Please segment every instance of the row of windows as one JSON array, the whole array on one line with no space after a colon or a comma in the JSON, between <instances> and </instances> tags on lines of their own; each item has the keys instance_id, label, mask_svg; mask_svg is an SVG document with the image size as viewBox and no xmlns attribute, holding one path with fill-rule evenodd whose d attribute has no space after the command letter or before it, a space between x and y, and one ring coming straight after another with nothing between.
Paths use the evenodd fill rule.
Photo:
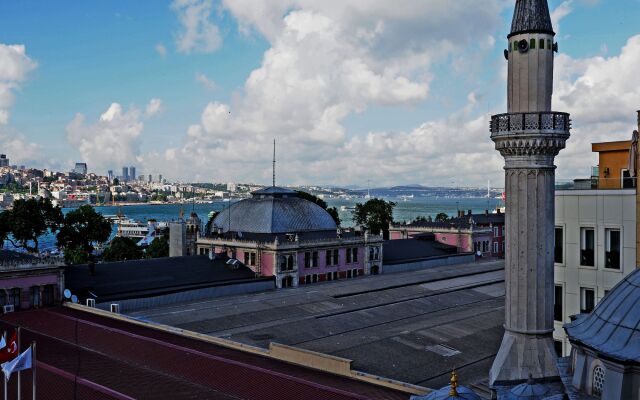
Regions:
<instances>
[{"instance_id":1,"label":"row of windows","mask_svg":"<svg viewBox=\"0 0 640 400\"><path fill-rule=\"evenodd\" d=\"M544 50L545 48L545 39L541 39L537 40L533 38L529 40L529 49L536 49L537 43L539 47L539 49ZM514 41L512 45L513 46L509 48L509 51L518 51L519 47L519 42L521 41ZM548 38L546 41L546 49L551 50L553 49L552 41Z\"/></svg>"},{"instance_id":2,"label":"row of windows","mask_svg":"<svg viewBox=\"0 0 640 400\"><path fill-rule=\"evenodd\" d=\"M34 286L30 288L30 297L31 305L35 307L44 306L50 306L54 304L54 285L47 285L43 286ZM0 289L0 306L13 305L16 310L20 309L21 305L21 299L22 291L19 287L5 290Z\"/></svg>"},{"instance_id":3,"label":"row of windows","mask_svg":"<svg viewBox=\"0 0 640 400\"><path fill-rule=\"evenodd\" d=\"M621 246L621 233L619 229L611 229L607 228L605 231L605 268L611 269L620 270L621 266L620 260ZM580 266L595 266L595 228L580 228ZM563 250L564 236L562 227L555 227L555 237L554 242L555 246L554 253L554 259L555 263L564 264L564 255Z\"/></svg>"},{"instance_id":4,"label":"row of windows","mask_svg":"<svg viewBox=\"0 0 640 400\"><path fill-rule=\"evenodd\" d=\"M315 283L319 282L321 275L319 274L312 274L304 276L304 284L308 284ZM340 279L340 274L336 271L332 272L329 272L324 275L324 279L327 281L337 280ZM350 269L346 271L346 279L355 278L359 275L358 269Z\"/></svg>"},{"instance_id":5,"label":"row of windows","mask_svg":"<svg viewBox=\"0 0 640 400\"><path fill-rule=\"evenodd\" d=\"M254 252L244 252L244 264L250 266L256 266L256 253Z\"/></svg>"},{"instance_id":6,"label":"row of windows","mask_svg":"<svg viewBox=\"0 0 640 400\"><path fill-rule=\"evenodd\" d=\"M490 242L488 241L479 241L474 243L474 252L480 252L485 253L490 251Z\"/></svg>"}]
</instances>

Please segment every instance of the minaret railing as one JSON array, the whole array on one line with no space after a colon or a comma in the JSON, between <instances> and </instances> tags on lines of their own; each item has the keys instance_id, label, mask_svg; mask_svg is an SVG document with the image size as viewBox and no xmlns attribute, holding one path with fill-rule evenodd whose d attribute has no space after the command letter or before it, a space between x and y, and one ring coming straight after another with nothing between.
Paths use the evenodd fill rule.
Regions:
<instances>
[{"instance_id":1,"label":"minaret railing","mask_svg":"<svg viewBox=\"0 0 640 400\"><path fill-rule=\"evenodd\" d=\"M526 113L509 113L493 115L490 124L490 129L492 134L497 134L520 133L530 131L540 132L540 131L563 132L568 132L571 128L571 121L569 113L557 112L528 112Z\"/></svg>"}]
</instances>

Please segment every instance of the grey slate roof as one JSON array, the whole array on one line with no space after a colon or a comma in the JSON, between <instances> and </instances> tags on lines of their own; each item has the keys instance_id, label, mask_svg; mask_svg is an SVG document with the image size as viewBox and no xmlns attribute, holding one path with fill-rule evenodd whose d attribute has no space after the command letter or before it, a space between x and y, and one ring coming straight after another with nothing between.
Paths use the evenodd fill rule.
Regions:
<instances>
[{"instance_id":1,"label":"grey slate roof","mask_svg":"<svg viewBox=\"0 0 640 400\"><path fill-rule=\"evenodd\" d=\"M193 289L256 280L255 273L242 264L236 269L226 264L226 259L219 257L212 261L206 256L180 257L137 260L95 264L95 274L91 274L88 265L65 266L65 286L82 298L87 297L89 291L95 295L99 301L122 300L131 298L153 296Z\"/></svg>"},{"instance_id":2,"label":"grey slate roof","mask_svg":"<svg viewBox=\"0 0 640 400\"><path fill-rule=\"evenodd\" d=\"M511 30L509 37L523 33L547 33L555 35L552 25L547 0L517 0Z\"/></svg>"},{"instance_id":3,"label":"grey slate roof","mask_svg":"<svg viewBox=\"0 0 640 400\"><path fill-rule=\"evenodd\" d=\"M589 347L611 358L624 362L640 363L640 270L636 270L619 283L597 306L591 314L582 314L569 324L565 325L565 329L572 343Z\"/></svg>"},{"instance_id":4,"label":"grey slate roof","mask_svg":"<svg viewBox=\"0 0 640 400\"><path fill-rule=\"evenodd\" d=\"M253 198L243 200L232 205L218 214L213 223L214 228L221 228L223 232L262 233L291 233L330 230L336 231L337 227L332 217L321 207L309 201L297 197L296 193L287 189L278 188L274 187L255 192Z\"/></svg>"},{"instance_id":5,"label":"grey slate roof","mask_svg":"<svg viewBox=\"0 0 640 400\"><path fill-rule=\"evenodd\" d=\"M384 242L383 260L384 264L397 264L405 262L426 259L433 257L440 257L458 253L456 247L440 243L433 240L409 239L400 239L398 240L390 240Z\"/></svg>"}]
</instances>

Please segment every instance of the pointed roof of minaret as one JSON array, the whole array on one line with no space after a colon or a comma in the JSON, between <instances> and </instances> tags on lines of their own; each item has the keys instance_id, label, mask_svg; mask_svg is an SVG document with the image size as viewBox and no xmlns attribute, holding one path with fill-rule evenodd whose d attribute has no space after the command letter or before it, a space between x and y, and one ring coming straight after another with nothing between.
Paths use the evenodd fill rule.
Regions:
<instances>
[{"instance_id":1,"label":"pointed roof of minaret","mask_svg":"<svg viewBox=\"0 0 640 400\"><path fill-rule=\"evenodd\" d=\"M547 0L516 0L516 4L511 31L509 37L523 33L547 33L555 35L553 29Z\"/></svg>"}]
</instances>

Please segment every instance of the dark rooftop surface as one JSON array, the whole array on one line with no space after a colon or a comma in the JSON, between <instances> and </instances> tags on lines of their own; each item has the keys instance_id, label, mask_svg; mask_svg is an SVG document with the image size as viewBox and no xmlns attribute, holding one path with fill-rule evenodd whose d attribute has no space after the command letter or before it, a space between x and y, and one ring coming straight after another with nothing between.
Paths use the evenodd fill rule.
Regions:
<instances>
[{"instance_id":1,"label":"dark rooftop surface","mask_svg":"<svg viewBox=\"0 0 640 400\"><path fill-rule=\"evenodd\" d=\"M0 317L0 328L9 331L16 325L22 326L22 344L37 340L38 379L39 395L48 400L69 399L163 399L280 400L321 399L325 400L370 399L401 400L409 398L407 394L357 381L305 368L161 331L68 308L60 307L12 313ZM22 382L28 387L31 383L31 371L23 371ZM15 379L11 379L10 398L15 398ZM22 395L30 399L30 387Z\"/></svg>"},{"instance_id":2,"label":"dark rooftop surface","mask_svg":"<svg viewBox=\"0 0 640 400\"><path fill-rule=\"evenodd\" d=\"M458 253L456 246L452 246L440 243L433 240L426 240L421 238L419 239L406 239L385 241L383 249L383 258L384 264L395 264L410 261L450 255Z\"/></svg>"},{"instance_id":3,"label":"dark rooftop surface","mask_svg":"<svg viewBox=\"0 0 640 400\"><path fill-rule=\"evenodd\" d=\"M94 293L99 301L121 300L138 297L157 295L196 288L235 283L250 280L272 278L256 278L254 273L247 267L241 265L236 269L226 264L226 259L218 258L212 261L206 256L183 257L151 259L95 264L95 275L92 275L87 265L69 266L65 268L65 284L72 292L82 296L89 292Z\"/></svg>"},{"instance_id":4,"label":"dark rooftop surface","mask_svg":"<svg viewBox=\"0 0 640 400\"><path fill-rule=\"evenodd\" d=\"M566 331L572 343L581 344L595 350L599 353L611 358L624 362L640 363L640 270L636 270L614 287L596 307L591 314L582 314L574 321L565 326Z\"/></svg>"},{"instance_id":5,"label":"dark rooftop surface","mask_svg":"<svg viewBox=\"0 0 640 400\"><path fill-rule=\"evenodd\" d=\"M461 384L468 385L485 380L502 338L504 317L504 261L498 261L436 268L415 272L373 276L310 285L264 293L222 298L144 310L132 313L134 317L266 348L271 341L354 360L353 369L431 388L447 386L453 367L458 371Z\"/></svg>"}]
</instances>

